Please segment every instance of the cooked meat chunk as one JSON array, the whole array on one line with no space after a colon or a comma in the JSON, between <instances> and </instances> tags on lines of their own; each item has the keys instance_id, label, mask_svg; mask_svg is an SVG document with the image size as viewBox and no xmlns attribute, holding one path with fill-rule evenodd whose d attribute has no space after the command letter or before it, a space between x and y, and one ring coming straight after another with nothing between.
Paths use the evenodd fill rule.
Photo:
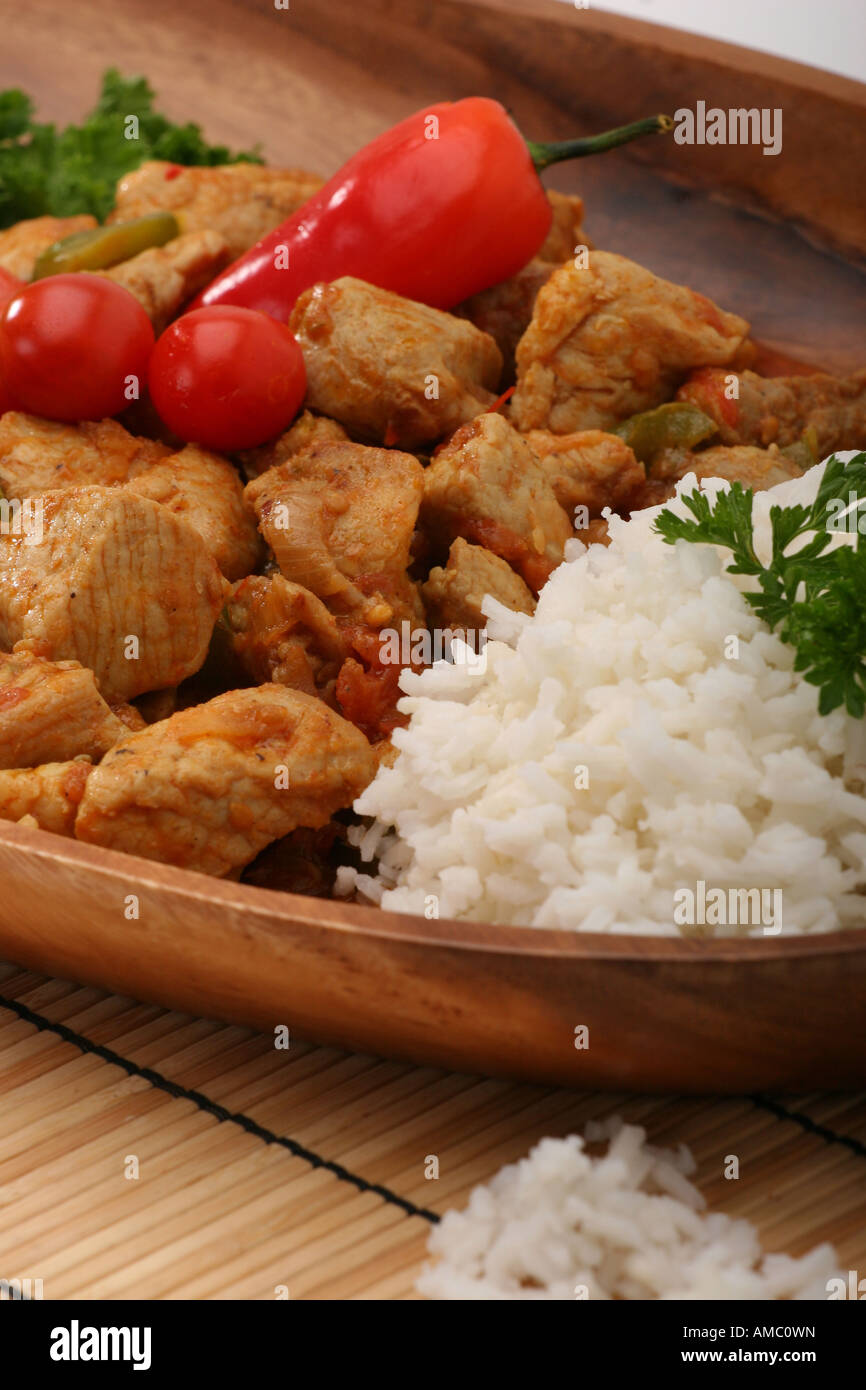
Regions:
<instances>
[{"instance_id":1,"label":"cooked meat chunk","mask_svg":"<svg viewBox=\"0 0 866 1390\"><path fill-rule=\"evenodd\" d=\"M273 442L258 448L242 452L238 455L247 479L252 480L270 468L286 461L315 444L348 441L348 435L339 423L326 417L314 415L306 409L288 430Z\"/></svg>"},{"instance_id":2,"label":"cooked meat chunk","mask_svg":"<svg viewBox=\"0 0 866 1390\"><path fill-rule=\"evenodd\" d=\"M384 739L373 745L372 750L376 759L377 767L391 767L396 763L400 750L396 748L390 738Z\"/></svg>"},{"instance_id":3,"label":"cooked meat chunk","mask_svg":"<svg viewBox=\"0 0 866 1390\"><path fill-rule=\"evenodd\" d=\"M565 542L573 535L569 518L556 499L551 482L529 445L500 414L487 413L460 428L436 453L424 476L422 520L439 543L449 544L458 536L479 544L506 560L537 594L553 569L562 561Z\"/></svg>"},{"instance_id":4,"label":"cooked meat chunk","mask_svg":"<svg viewBox=\"0 0 866 1390\"><path fill-rule=\"evenodd\" d=\"M346 844L346 827L338 821L331 821L321 829L313 830L302 827L268 846L243 872L241 882L272 890L319 897L331 897L337 869L334 845Z\"/></svg>"},{"instance_id":5,"label":"cooked meat chunk","mask_svg":"<svg viewBox=\"0 0 866 1390\"><path fill-rule=\"evenodd\" d=\"M128 732L125 724L103 699L98 690L93 673L74 661L53 663L25 651L0 654L0 769L29 768L43 763L68 761L79 755L87 755L96 759Z\"/></svg>"},{"instance_id":6,"label":"cooked meat chunk","mask_svg":"<svg viewBox=\"0 0 866 1390\"><path fill-rule=\"evenodd\" d=\"M16 412L7 412L0 420L0 486L8 499L37 496L49 490L92 484L103 486L126 485L132 491L162 504L197 530L228 580L239 579L256 567L263 551L252 513L244 502L241 478L228 461L193 444L175 453L166 445L133 436L114 420L74 425L49 421Z\"/></svg>"},{"instance_id":7,"label":"cooked meat chunk","mask_svg":"<svg viewBox=\"0 0 866 1390\"><path fill-rule=\"evenodd\" d=\"M617 436L597 430L589 430L563 435L555 435L548 431L531 431L524 436L549 478L558 502L573 519L576 507L585 506L590 515L598 515L606 505L617 511L625 508L647 479L644 466L638 462L631 448Z\"/></svg>"},{"instance_id":8,"label":"cooked meat chunk","mask_svg":"<svg viewBox=\"0 0 866 1390\"><path fill-rule=\"evenodd\" d=\"M608 429L626 418L668 400L688 372L701 365L725 365L733 359L749 328L745 320L719 309L704 296L664 280L622 256L598 251L591 253L588 268L578 269L571 263L556 269L539 291L531 322L517 348L517 388L511 403L512 418L519 430L548 429L559 435L592 428Z\"/></svg>"},{"instance_id":9,"label":"cooked meat chunk","mask_svg":"<svg viewBox=\"0 0 866 1390\"><path fill-rule=\"evenodd\" d=\"M224 587L215 563L198 534L163 507L121 489L90 486L46 493L41 500L41 538L0 533L0 647L25 649L51 660L77 660L93 671L105 699L126 700L139 693L173 685L198 670L204 660Z\"/></svg>"},{"instance_id":10,"label":"cooked meat chunk","mask_svg":"<svg viewBox=\"0 0 866 1390\"><path fill-rule=\"evenodd\" d=\"M88 230L97 226L96 219L87 213L65 218L46 216L22 221L0 232L0 268L26 281L31 278L38 256L57 241L80 231Z\"/></svg>"},{"instance_id":11,"label":"cooked meat chunk","mask_svg":"<svg viewBox=\"0 0 866 1390\"><path fill-rule=\"evenodd\" d=\"M502 367L502 357L494 341L467 321L347 276L331 283L316 285L299 297L289 322L302 348L307 371L307 404L366 438L407 449L444 436L491 405Z\"/></svg>"},{"instance_id":12,"label":"cooked meat chunk","mask_svg":"<svg viewBox=\"0 0 866 1390\"><path fill-rule=\"evenodd\" d=\"M108 270L94 273L118 283L131 292L145 310L158 335L188 300L201 290L231 259L227 244L217 231L200 229L177 237L162 246L148 249Z\"/></svg>"},{"instance_id":13,"label":"cooked meat chunk","mask_svg":"<svg viewBox=\"0 0 866 1390\"><path fill-rule=\"evenodd\" d=\"M447 566L434 568L422 588L429 624L433 628L478 632L486 627L487 618L481 610L484 596L490 595L509 609L530 614L535 611L535 599L523 580L498 556L478 545L472 545L459 536L451 545Z\"/></svg>"},{"instance_id":14,"label":"cooked meat chunk","mask_svg":"<svg viewBox=\"0 0 866 1390\"><path fill-rule=\"evenodd\" d=\"M273 682L333 701L334 684L341 665L347 654L347 648L334 617L313 593L278 574L267 576L249 576L234 586L225 606L225 616L234 652L253 684Z\"/></svg>"},{"instance_id":15,"label":"cooked meat chunk","mask_svg":"<svg viewBox=\"0 0 866 1390\"><path fill-rule=\"evenodd\" d=\"M802 475L802 469L774 447L767 450L745 446L715 446L695 454L688 471L694 471L699 479L715 477L723 478L731 482L740 482L746 489L765 490Z\"/></svg>"},{"instance_id":16,"label":"cooked meat chunk","mask_svg":"<svg viewBox=\"0 0 866 1390\"><path fill-rule=\"evenodd\" d=\"M531 321L536 298L541 287L549 278L555 266L573 258L577 247L592 245L582 228L584 206L582 198L548 191L548 197L553 209L553 221L547 238L532 260L516 274L468 299L454 309L453 313L469 320L494 339L503 357L503 367L499 384L502 389L513 384L516 376L515 355L517 344Z\"/></svg>"},{"instance_id":17,"label":"cooked meat chunk","mask_svg":"<svg viewBox=\"0 0 866 1390\"><path fill-rule=\"evenodd\" d=\"M169 457L172 451L166 445L133 436L114 420L73 424L56 422L10 410L0 417L0 488L7 498L38 496L49 490L92 484L107 486L123 484L136 474Z\"/></svg>"},{"instance_id":18,"label":"cooked meat chunk","mask_svg":"<svg viewBox=\"0 0 866 1390\"><path fill-rule=\"evenodd\" d=\"M665 478L653 476L648 478L643 487L632 501L630 511L638 511L660 505L670 499L676 493L675 480L679 475L672 469L671 476ZM581 532L579 538L589 545L586 533ZM689 471L687 467L683 467L683 474ZM595 521L590 521L590 527L595 526ZM680 463L684 462L680 453Z\"/></svg>"},{"instance_id":19,"label":"cooked meat chunk","mask_svg":"<svg viewBox=\"0 0 866 1390\"><path fill-rule=\"evenodd\" d=\"M714 446L701 451L670 450L659 456L653 466L653 476L666 481L676 481L693 471L699 479L717 477L757 490L767 489L802 475L802 468L774 446L765 449L749 446Z\"/></svg>"},{"instance_id":20,"label":"cooked meat chunk","mask_svg":"<svg viewBox=\"0 0 866 1390\"><path fill-rule=\"evenodd\" d=\"M700 451L673 448L662 452L654 460L651 477L631 502L632 510L659 505L674 495L676 483L689 473L695 473L698 480L717 477L753 490L765 490L800 476L803 470L774 445L766 450L750 446L716 446Z\"/></svg>"},{"instance_id":21,"label":"cooked meat chunk","mask_svg":"<svg viewBox=\"0 0 866 1390\"><path fill-rule=\"evenodd\" d=\"M245 163L212 167L184 167L161 161L148 161L119 181L114 208L108 222L127 220L162 210L175 213L184 231L214 230L223 237L232 260L237 258L286 219L322 185L323 180L304 170L283 170Z\"/></svg>"},{"instance_id":22,"label":"cooked meat chunk","mask_svg":"<svg viewBox=\"0 0 866 1390\"><path fill-rule=\"evenodd\" d=\"M178 704L178 695L176 686L164 690L148 692L138 698L135 707L140 716L141 722L137 728L153 724L169 717L176 712Z\"/></svg>"},{"instance_id":23,"label":"cooked meat chunk","mask_svg":"<svg viewBox=\"0 0 866 1390\"><path fill-rule=\"evenodd\" d=\"M28 817L27 823L34 823L41 829L64 835L72 835L75 820L88 778L94 769L86 759L48 763L37 767L0 771L0 819L18 821Z\"/></svg>"},{"instance_id":24,"label":"cooked meat chunk","mask_svg":"<svg viewBox=\"0 0 866 1390\"><path fill-rule=\"evenodd\" d=\"M263 549L252 512L244 500L242 482L236 470L227 460L196 445L187 445L184 449L134 475L128 484L129 490L161 504L196 530L227 579L236 580L250 573L259 562Z\"/></svg>"},{"instance_id":25,"label":"cooked meat chunk","mask_svg":"<svg viewBox=\"0 0 866 1390\"><path fill-rule=\"evenodd\" d=\"M553 219L548 236L536 255L537 259L556 265L573 258L578 245L592 246L583 228L584 206L583 199L576 195L565 195L549 189L547 195L553 210Z\"/></svg>"},{"instance_id":26,"label":"cooked meat chunk","mask_svg":"<svg viewBox=\"0 0 866 1390\"><path fill-rule=\"evenodd\" d=\"M147 721L139 710L134 704L114 701L110 706L112 712L126 729L136 732L146 726Z\"/></svg>"},{"instance_id":27,"label":"cooked meat chunk","mask_svg":"<svg viewBox=\"0 0 866 1390\"><path fill-rule=\"evenodd\" d=\"M270 683L256 689L233 691L181 712L132 736L111 750L92 774L75 822L76 838L218 876L248 864L267 844L301 826L322 828L336 810L349 806L373 777L376 763L367 740L349 723L313 696Z\"/></svg>"},{"instance_id":28,"label":"cooked meat chunk","mask_svg":"<svg viewBox=\"0 0 866 1390\"><path fill-rule=\"evenodd\" d=\"M417 460L408 454L351 443L319 444L274 467L246 486L245 496L256 512L262 532L285 578L314 592L337 615L347 615L376 629L421 614L420 598L407 573L413 534L423 489L423 470Z\"/></svg>"},{"instance_id":29,"label":"cooked meat chunk","mask_svg":"<svg viewBox=\"0 0 866 1390\"><path fill-rule=\"evenodd\" d=\"M748 370L737 374L738 399L727 399L728 373L709 369L695 373L680 389L677 398L693 402L716 421L723 444L766 447L774 442L782 447L798 442L806 430L814 431L818 457L823 458L833 450L861 448L866 437L866 369L844 379L825 375L763 378Z\"/></svg>"},{"instance_id":30,"label":"cooked meat chunk","mask_svg":"<svg viewBox=\"0 0 866 1390\"><path fill-rule=\"evenodd\" d=\"M471 321L478 328L494 339L502 355L503 367L499 385L503 387L512 385L516 375L515 354L517 346L531 320L537 295L552 273L553 267L546 261L536 258L515 275L465 301L455 309L454 313Z\"/></svg>"}]
</instances>

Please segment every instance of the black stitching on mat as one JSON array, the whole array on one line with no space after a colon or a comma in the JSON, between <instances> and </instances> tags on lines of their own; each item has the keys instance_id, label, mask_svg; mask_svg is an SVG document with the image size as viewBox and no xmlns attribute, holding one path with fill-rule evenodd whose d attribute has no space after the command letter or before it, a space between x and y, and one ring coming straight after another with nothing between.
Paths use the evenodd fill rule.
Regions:
<instances>
[{"instance_id":1,"label":"black stitching on mat","mask_svg":"<svg viewBox=\"0 0 866 1390\"><path fill-rule=\"evenodd\" d=\"M124 1070L128 1075L142 1078L155 1088L172 1096L190 1101L200 1110L214 1116L218 1121L232 1123L268 1144L277 1144L316 1169L323 1169L362 1192L377 1194L387 1203L399 1207L408 1215L422 1218L435 1225L441 1219L438 1213L419 1206L382 1185L369 1182L338 1163L327 1159L294 1140L270 1131L242 1112L232 1112L200 1092L175 1083L155 1070L141 1066L111 1049L96 1043L60 1023L51 1021L16 1000L0 995L0 1006L13 1012L40 1031L48 1031L80 1049Z\"/></svg>"},{"instance_id":2,"label":"black stitching on mat","mask_svg":"<svg viewBox=\"0 0 866 1390\"><path fill-rule=\"evenodd\" d=\"M790 1109L764 1095L754 1094L748 1097L753 1104L770 1112L780 1119L788 1119L798 1124L801 1128L828 1143L836 1143L846 1147L859 1156L866 1158L866 1144L851 1136L839 1134L833 1130L817 1122L805 1113Z\"/></svg>"},{"instance_id":3,"label":"black stitching on mat","mask_svg":"<svg viewBox=\"0 0 866 1390\"><path fill-rule=\"evenodd\" d=\"M190 1101L200 1110L213 1116L219 1121L236 1124L246 1132L268 1144L276 1144L315 1168L321 1168L360 1191L373 1193L411 1216L417 1216L435 1225L441 1219L438 1213L419 1206L382 1185L369 1182L338 1163L327 1159L294 1140L274 1133L241 1112L231 1112L202 1093L174 1082L153 1069L143 1067L109 1048L94 1042L61 1023L51 1021L17 1000L0 995L0 1005L41 1031L48 1031L78 1048L124 1070L128 1075L142 1078L155 1088L172 1096ZM802 1112L792 1110L762 1094L752 1094L747 1098L754 1104L781 1119L787 1119L797 1124L805 1131L830 1143L840 1144L860 1157L866 1158L866 1144L851 1136L839 1134Z\"/></svg>"}]
</instances>

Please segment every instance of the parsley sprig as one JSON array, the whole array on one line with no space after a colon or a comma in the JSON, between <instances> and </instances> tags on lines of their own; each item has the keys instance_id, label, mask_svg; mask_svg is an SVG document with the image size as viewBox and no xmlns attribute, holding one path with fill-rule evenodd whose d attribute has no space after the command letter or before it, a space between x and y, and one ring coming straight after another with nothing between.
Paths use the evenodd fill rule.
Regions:
<instances>
[{"instance_id":1,"label":"parsley sprig","mask_svg":"<svg viewBox=\"0 0 866 1390\"><path fill-rule=\"evenodd\" d=\"M810 506L771 507L772 560L764 566L755 553L752 512L753 492L736 483L712 500L699 492L681 498L692 517L679 517L667 508L658 517L654 527L669 545L680 539L728 548L734 556L728 572L756 577L760 591L744 594L746 600L782 640L796 649L794 668L819 689L819 711L824 716L843 704L852 717L862 719L866 710L866 548L860 546L860 504L866 504L866 453L860 452L846 463L834 455L827 462L816 498ZM854 542L828 550L834 528L850 531ZM786 552L800 537L809 537L793 555ZM852 496L860 500L844 518Z\"/></svg>"},{"instance_id":2,"label":"parsley sprig","mask_svg":"<svg viewBox=\"0 0 866 1390\"><path fill-rule=\"evenodd\" d=\"M233 154L227 147L208 144L196 123L177 124L154 110L154 92L145 78L125 78L114 68L104 74L99 102L81 124L60 128L34 120L31 98L17 88L0 92L0 229L20 220L50 214L60 217L89 212L103 221L113 205L117 180L147 159L162 159L185 165L217 165L232 161L261 161L257 150ZM138 117L138 138L126 138L126 121L131 116Z\"/></svg>"}]
</instances>

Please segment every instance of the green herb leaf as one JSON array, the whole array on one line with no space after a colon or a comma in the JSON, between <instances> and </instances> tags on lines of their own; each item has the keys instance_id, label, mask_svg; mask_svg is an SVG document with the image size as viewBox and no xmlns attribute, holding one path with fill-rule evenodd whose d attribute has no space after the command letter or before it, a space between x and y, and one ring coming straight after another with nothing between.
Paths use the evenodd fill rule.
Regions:
<instances>
[{"instance_id":1,"label":"green herb leaf","mask_svg":"<svg viewBox=\"0 0 866 1390\"><path fill-rule=\"evenodd\" d=\"M695 519L683 518L666 509L660 513L654 528L669 545L679 540L718 545L733 552L728 572L755 575L760 591L744 594L746 601L771 628L777 629L782 640L796 649L794 668L819 689L819 711L824 716L843 704L851 716L860 720L866 712L866 548L860 548L860 499L866 504L866 453L859 453L846 463L834 454L828 461L812 506L771 507L772 556L769 566L762 565L755 555L752 512L753 494L736 483L712 500L697 492L681 499ZM835 529L847 530L854 542L828 550ZM791 555L787 553L794 542L806 538Z\"/></svg>"},{"instance_id":2,"label":"green herb leaf","mask_svg":"<svg viewBox=\"0 0 866 1390\"><path fill-rule=\"evenodd\" d=\"M744 491L740 483L734 483L728 491L719 493L712 504L706 495L696 492L681 498L696 520L678 517L667 509L657 517L655 528L669 544L678 539L712 544L730 548L734 553L734 564L728 567L735 573L759 574L762 567L753 550L752 509L752 490Z\"/></svg>"},{"instance_id":3,"label":"green herb leaf","mask_svg":"<svg viewBox=\"0 0 866 1390\"><path fill-rule=\"evenodd\" d=\"M71 125L58 132L53 125L33 122L31 100L17 88L0 93L0 229L24 219L50 214L60 217L89 212L102 222L113 207L117 180L148 159L162 159L186 165L217 165L238 161L261 162L258 150L234 153L226 147L209 145L196 124L177 125L153 110L154 92L143 77L125 78L114 68L104 74L101 93L93 111L79 126ZM127 138L129 116L138 120L138 138Z\"/></svg>"}]
</instances>

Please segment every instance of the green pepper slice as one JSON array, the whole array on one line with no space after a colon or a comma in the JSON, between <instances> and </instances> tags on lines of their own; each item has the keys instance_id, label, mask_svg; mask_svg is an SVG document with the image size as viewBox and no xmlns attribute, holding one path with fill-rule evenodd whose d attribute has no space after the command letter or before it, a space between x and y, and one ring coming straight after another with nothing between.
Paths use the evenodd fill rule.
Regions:
<instances>
[{"instance_id":1,"label":"green pepper slice","mask_svg":"<svg viewBox=\"0 0 866 1390\"><path fill-rule=\"evenodd\" d=\"M167 212L157 212L132 220L98 227L75 233L56 242L41 253L36 262L32 276L33 280L62 273L105 270L150 248L161 246L180 234L180 227L174 215Z\"/></svg>"},{"instance_id":2,"label":"green pepper slice","mask_svg":"<svg viewBox=\"0 0 866 1390\"><path fill-rule=\"evenodd\" d=\"M652 410L634 415L617 426L612 432L624 440L632 449L639 461L649 466L658 453L669 448L691 448L717 432L717 425L711 418L690 402L668 402Z\"/></svg>"}]
</instances>

